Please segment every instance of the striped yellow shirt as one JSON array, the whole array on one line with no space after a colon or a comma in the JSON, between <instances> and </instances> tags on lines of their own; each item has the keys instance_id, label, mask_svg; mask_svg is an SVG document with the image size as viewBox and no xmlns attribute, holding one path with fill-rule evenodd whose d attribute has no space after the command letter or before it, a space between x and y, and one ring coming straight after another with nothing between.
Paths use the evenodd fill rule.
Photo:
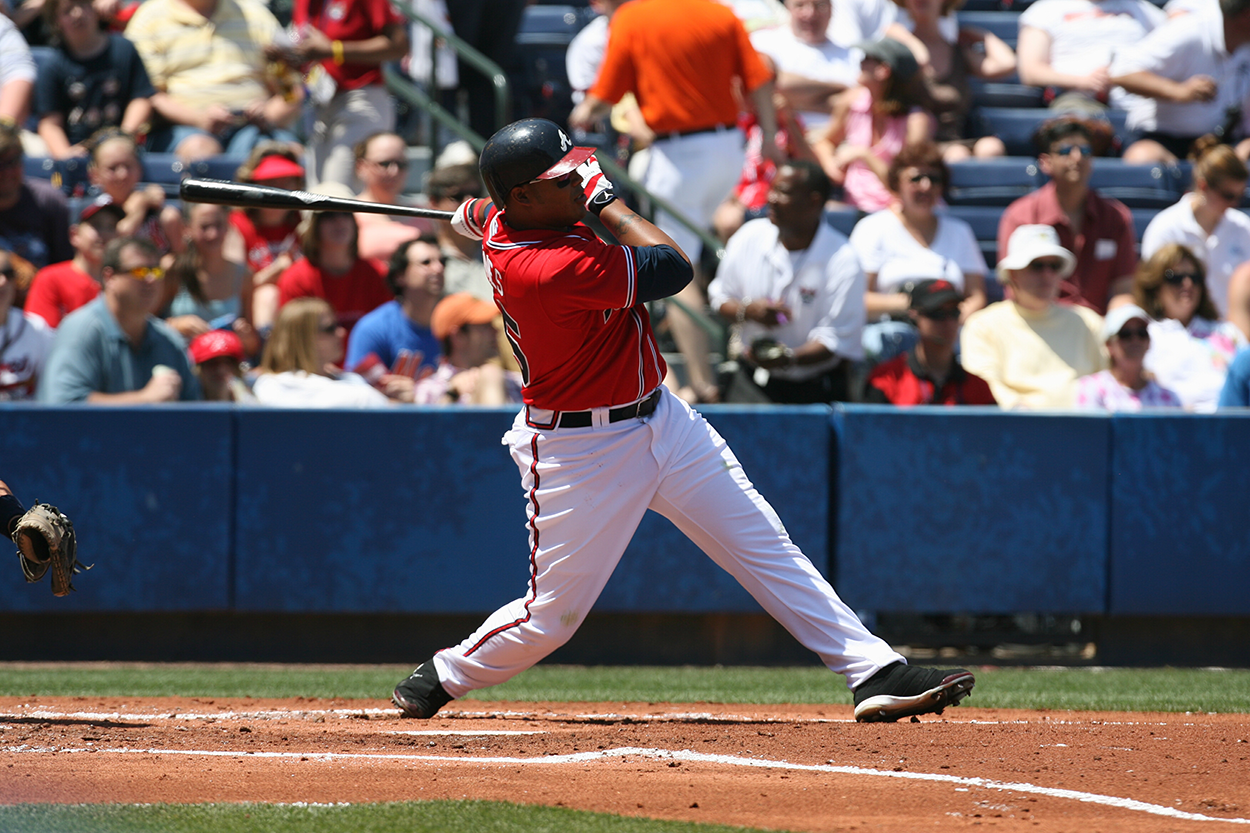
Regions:
<instances>
[{"instance_id":1,"label":"striped yellow shirt","mask_svg":"<svg viewBox=\"0 0 1250 833\"><path fill-rule=\"evenodd\" d=\"M182 103L199 107L217 104L233 109L241 109L248 104L269 95L264 82L264 46L272 42L281 27L272 13L257 0L219 0L211 17L205 18L181 0L146 0L138 9L126 29L125 36L135 44L154 86Z\"/></svg>"}]
</instances>

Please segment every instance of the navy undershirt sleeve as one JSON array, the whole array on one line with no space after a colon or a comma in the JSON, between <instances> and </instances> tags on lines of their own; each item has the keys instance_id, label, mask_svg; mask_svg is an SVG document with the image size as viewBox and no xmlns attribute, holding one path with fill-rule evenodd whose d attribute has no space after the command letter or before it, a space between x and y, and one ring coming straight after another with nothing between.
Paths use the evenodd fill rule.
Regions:
<instances>
[{"instance_id":1,"label":"navy undershirt sleeve","mask_svg":"<svg viewBox=\"0 0 1250 833\"><path fill-rule=\"evenodd\" d=\"M693 279L693 268L674 247L666 245L632 247L635 253L637 296L638 302L650 302L675 295Z\"/></svg>"},{"instance_id":2,"label":"navy undershirt sleeve","mask_svg":"<svg viewBox=\"0 0 1250 833\"><path fill-rule=\"evenodd\" d=\"M25 513L25 509L20 501L14 495L0 495L0 530L7 538L10 534L12 525L16 519Z\"/></svg>"}]
</instances>

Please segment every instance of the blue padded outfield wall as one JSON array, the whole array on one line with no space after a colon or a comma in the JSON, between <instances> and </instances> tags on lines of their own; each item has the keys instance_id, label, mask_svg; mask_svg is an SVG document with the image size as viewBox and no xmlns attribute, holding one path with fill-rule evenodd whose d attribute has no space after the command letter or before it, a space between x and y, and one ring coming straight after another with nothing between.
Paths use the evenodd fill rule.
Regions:
<instances>
[{"instance_id":1,"label":"blue padded outfield wall","mask_svg":"<svg viewBox=\"0 0 1250 833\"><path fill-rule=\"evenodd\" d=\"M0 405L0 475L25 499L55 502L75 520L82 560L97 566L76 581L80 592L55 600L44 583L28 588L15 571L0 586L0 612L120 612L483 613L525 592L528 573L525 503L515 466L499 440L514 416L510 409L398 409L386 412L273 410L206 405L123 409ZM1018 611L1122 615L1250 616L1250 415L1090 416L1003 413L997 410L715 406L705 412L736 452L760 492L776 506L792 537L829 577L856 610L998 613ZM665 520L648 512L595 610L658 613L759 612L754 600Z\"/></svg>"}]
</instances>

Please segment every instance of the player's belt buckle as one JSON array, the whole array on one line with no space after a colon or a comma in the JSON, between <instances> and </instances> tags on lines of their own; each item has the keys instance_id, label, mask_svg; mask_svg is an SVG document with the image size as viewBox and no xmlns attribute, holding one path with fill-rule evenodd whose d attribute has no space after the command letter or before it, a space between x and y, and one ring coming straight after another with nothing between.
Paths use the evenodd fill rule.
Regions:
<instances>
[{"instance_id":1,"label":"player's belt buckle","mask_svg":"<svg viewBox=\"0 0 1250 833\"><path fill-rule=\"evenodd\" d=\"M608 415L608 423L615 423L630 419L648 416L655 411L662 392L657 388L651 395L644 399L632 404L609 410ZM591 427L594 423L592 411L564 412L559 418L559 428L576 428Z\"/></svg>"}]
</instances>

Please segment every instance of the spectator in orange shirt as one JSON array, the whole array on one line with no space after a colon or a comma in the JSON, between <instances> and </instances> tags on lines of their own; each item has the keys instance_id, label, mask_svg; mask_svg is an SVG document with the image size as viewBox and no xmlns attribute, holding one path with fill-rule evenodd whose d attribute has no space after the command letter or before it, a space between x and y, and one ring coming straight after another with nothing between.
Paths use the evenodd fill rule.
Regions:
<instances>
[{"instance_id":1,"label":"spectator in orange shirt","mask_svg":"<svg viewBox=\"0 0 1250 833\"><path fill-rule=\"evenodd\" d=\"M777 130L771 75L750 42L742 24L730 8L712 0L634 0L618 9L612 19L611 35L597 81L569 117L569 127L589 131L627 91L634 93L646 124L656 134L643 184L650 192L666 200L699 228L708 229L718 206L733 189L745 159L743 135L736 125L740 107L734 91L740 83L762 128L761 152L778 164L784 157L774 138ZM685 393L687 400L716 401L719 397L708 359L708 335L675 305L668 305L667 312L675 339L685 359L692 390ZM661 210L655 221L697 265L702 245L699 236ZM674 298L689 308L705 310L704 278L696 272L696 279Z\"/></svg>"}]
</instances>

